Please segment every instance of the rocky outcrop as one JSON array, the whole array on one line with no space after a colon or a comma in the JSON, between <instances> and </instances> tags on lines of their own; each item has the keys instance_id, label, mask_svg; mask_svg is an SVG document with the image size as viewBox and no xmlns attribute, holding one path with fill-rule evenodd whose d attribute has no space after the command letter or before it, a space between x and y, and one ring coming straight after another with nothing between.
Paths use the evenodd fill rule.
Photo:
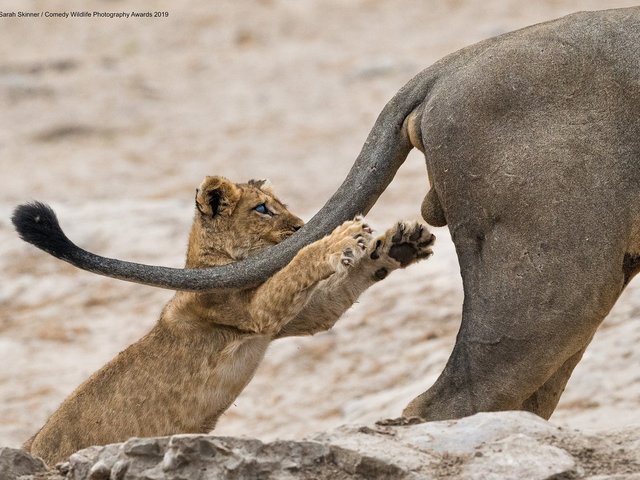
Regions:
<instances>
[{"instance_id":1,"label":"rocky outcrop","mask_svg":"<svg viewBox=\"0 0 640 480\"><path fill-rule=\"evenodd\" d=\"M298 479L483 479L576 479L581 478L621 480L640 479L640 434L634 429L597 435L589 435L562 429L526 412L480 413L460 420L428 423L382 422L373 426L347 426L300 441L277 441L265 443L258 440L208 435L180 435L158 438L135 438L121 444L93 447L76 452L68 461L47 472L42 462L14 449L0 449L0 479L5 480L22 480L44 478L66 480Z\"/></svg>"},{"instance_id":2,"label":"rocky outcrop","mask_svg":"<svg viewBox=\"0 0 640 480\"><path fill-rule=\"evenodd\" d=\"M37 458L31 456L21 450L9 448L0 448L0 480L11 480L19 478L28 478L28 476L45 472L47 468L44 462Z\"/></svg>"}]
</instances>

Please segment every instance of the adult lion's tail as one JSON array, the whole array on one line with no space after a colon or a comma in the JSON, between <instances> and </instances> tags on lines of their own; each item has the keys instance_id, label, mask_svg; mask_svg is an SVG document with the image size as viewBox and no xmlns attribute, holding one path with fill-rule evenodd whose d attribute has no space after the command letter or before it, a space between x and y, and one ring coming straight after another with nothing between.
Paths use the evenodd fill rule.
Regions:
<instances>
[{"instance_id":1,"label":"adult lion's tail","mask_svg":"<svg viewBox=\"0 0 640 480\"><path fill-rule=\"evenodd\" d=\"M281 243L242 261L219 267L200 269L180 269L140 264L103 257L82 249L69 240L60 227L55 214L51 208L39 202L18 206L13 215L12 220L21 238L56 257L84 270L115 278L174 290L205 291L228 288L249 288L259 284L288 263L301 248L330 233L337 225L360 214L366 214L389 184L413 147L407 127L407 119L424 101L433 82L428 68L408 82L387 104L377 119L359 155L343 183L319 212L297 233Z\"/></svg>"},{"instance_id":2,"label":"adult lion's tail","mask_svg":"<svg viewBox=\"0 0 640 480\"><path fill-rule=\"evenodd\" d=\"M149 285L170 287L164 277L171 277L174 282L184 281L189 278L187 274L188 270L139 264L100 256L87 251L74 244L65 234L61 228L55 212L46 204L39 202L35 202L20 205L14 210L12 221L20 237L25 241L56 257L82 269L107 276Z\"/></svg>"},{"instance_id":3,"label":"adult lion's tail","mask_svg":"<svg viewBox=\"0 0 640 480\"><path fill-rule=\"evenodd\" d=\"M37 247L58 258L69 261L69 254L73 252L74 248L78 248L68 239L60 227L56 214L48 205L40 202L34 202L21 205L15 209L11 219L21 239L36 246Z\"/></svg>"}]
</instances>

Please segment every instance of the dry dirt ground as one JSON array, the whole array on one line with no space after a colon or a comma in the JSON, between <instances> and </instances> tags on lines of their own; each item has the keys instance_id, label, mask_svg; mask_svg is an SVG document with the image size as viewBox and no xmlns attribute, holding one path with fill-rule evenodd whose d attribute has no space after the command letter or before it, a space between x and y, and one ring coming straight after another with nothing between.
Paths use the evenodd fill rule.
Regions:
<instances>
[{"instance_id":1,"label":"dry dirt ground","mask_svg":"<svg viewBox=\"0 0 640 480\"><path fill-rule=\"evenodd\" d=\"M20 242L8 221L14 204L33 199L48 201L56 208L69 235L84 247L113 257L178 267L182 265L195 187L205 174L223 174L237 181L268 176L293 210L308 219L340 184L383 105L410 77L445 54L490 36L579 10L634 5L634 1L560 0L410 1L267 0L242 2L197 0L179 3L168 1L134 2L138 10L169 11L169 18L131 19L0 19L0 445L17 446L29 437L78 383L150 328L171 292L106 279L81 272ZM432 260L396 274L370 290L330 333L275 342L251 384L222 418L216 434L293 438L348 422L365 422L398 415L406 403L434 381L447 359L461 317L462 293L457 262L447 229L433 229L439 240ZM582 429L608 429L640 422L640 282L634 280L600 329L572 379L552 422ZM370 215L370 222L381 230L401 218L416 218L427 184L423 158L413 152ZM133 2L4 0L0 10L54 11L71 10L131 11Z\"/></svg>"}]
</instances>

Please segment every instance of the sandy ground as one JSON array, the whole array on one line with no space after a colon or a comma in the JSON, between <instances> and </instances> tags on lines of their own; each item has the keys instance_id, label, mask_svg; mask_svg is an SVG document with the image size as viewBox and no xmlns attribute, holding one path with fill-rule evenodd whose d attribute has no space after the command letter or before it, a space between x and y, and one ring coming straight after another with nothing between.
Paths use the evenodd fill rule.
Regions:
<instances>
[{"instance_id":1,"label":"sandy ground","mask_svg":"<svg viewBox=\"0 0 640 480\"><path fill-rule=\"evenodd\" d=\"M28 438L78 383L150 328L171 292L109 280L78 271L20 242L10 226L10 211L18 203L37 198L55 206L70 237L86 248L109 256L155 264L182 266L194 189L205 174L223 174L237 181L268 176L293 210L308 219L340 184L382 106L411 76L447 53L493 35L579 10L633 5L635 1L509 0L388 1L268 0L246 2L193 0L180 5L168 1L146 2L149 10L167 10L169 18L134 19L0 19L0 384L0 445L16 446ZM262 437L295 437L349 422L361 422L398 415L407 402L434 382L448 356L460 321L462 294L457 262L447 229L433 229L439 239L433 260L395 274L369 291L332 331L313 337L274 342L254 380L219 422L218 433ZM633 281L601 328L576 371L552 421L581 429L607 429L640 423L640 283ZM370 215L370 222L381 230L401 218L416 218L427 184L423 158L413 152ZM0 10L52 11L73 9L129 11L133 1L40 1L4 0Z\"/></svg>"}]
</instances>

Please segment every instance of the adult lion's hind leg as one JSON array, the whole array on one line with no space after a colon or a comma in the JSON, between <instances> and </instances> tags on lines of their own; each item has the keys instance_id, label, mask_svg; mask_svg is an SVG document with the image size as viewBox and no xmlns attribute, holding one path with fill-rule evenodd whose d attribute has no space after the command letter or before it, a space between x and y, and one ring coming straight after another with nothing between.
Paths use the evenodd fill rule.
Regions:
<instances>
[{"instance_id":1,"label":"adult lion's hind leg","mask_svg":"<svg viewBox=\"0 0 640 480\"><path fill-rule=\"evenodd\" d=\"M582 357L587 347L586 344L583 348L567 359L553 375L539 388L523 402L521 409L529 411L536 414L545 419L549 419L553 413L557 405L569 379L574 369Z\"/></svg>"},{"instance_id":2,"label":"adult lion's hind leg","mask_svg":"<svg viewBox=\"0 0 640 480\"><path fill-rule=\"evenodd\" d=\"M624 248L618 240L620 236L613 230L601 231L597 242L582 242L582 229L593 231L590 227L592 218L582 218L583 224L537 225L538 231L523 232L514 226L466 222L458 228L454 239L459 255L465 295L462 323L454 349L444 370L433 386L410 403L402 414L407 417L417 416L430 421L463 417L482 411L527 409L547 418L551 415L570 375L598 326L618 298L624 283L624 274L621 267Z\"/></svg>"}]
</instances>

